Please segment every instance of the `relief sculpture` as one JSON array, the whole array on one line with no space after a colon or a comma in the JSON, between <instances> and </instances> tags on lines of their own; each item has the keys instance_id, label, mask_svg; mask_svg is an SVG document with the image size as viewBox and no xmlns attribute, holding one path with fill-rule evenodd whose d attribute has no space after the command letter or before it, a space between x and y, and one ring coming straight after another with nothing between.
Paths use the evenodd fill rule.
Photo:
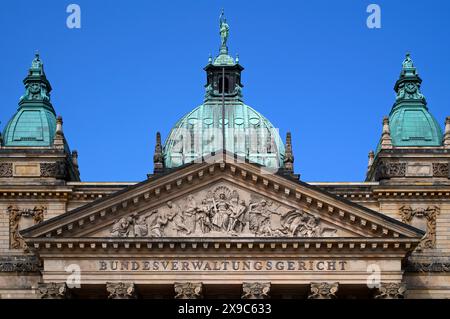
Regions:
<instances>
[{"instance_id":1,"label":"relief sculpture","mask_svg":"<svg viewBox=\"0 0 450 319\"><path fill-rule=\"evenodd\" d=\"M335 237L337 230L322 225L320 219L309 213L299 209L293 209L277 205L273 201L234 190L222 185L195 195L189 195L183 199L175 201L168 201L156 210L138 215L134 213L115 221L110 231L111 235L115 237L159 237L208 236L212 237L229 236L249 236L320 237Z\"/></svg>"}]
</instances>

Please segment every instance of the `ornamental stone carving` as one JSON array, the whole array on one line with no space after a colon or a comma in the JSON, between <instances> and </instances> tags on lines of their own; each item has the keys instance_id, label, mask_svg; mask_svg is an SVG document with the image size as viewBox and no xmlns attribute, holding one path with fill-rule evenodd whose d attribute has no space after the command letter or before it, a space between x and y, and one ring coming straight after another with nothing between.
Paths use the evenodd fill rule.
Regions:
<instances>
[{"instance_id":1,"label":"ornamental stone carving","mask_svg":"<svg viewBox=\"0 0 450 319\"><path fill-rule=\"evenodd\" d=\"M111 299L135 299L137 296L135 287L134 283L116 282L108 282L106 283L106 287L108 294L108 298Z\"/></svg>"},{"instance_id":2,"label":"ornamental stone carving","mask_svg":"<svg viewBox=\"0 0 450 319\"><path fill-rule=\"evenodd\" d=\"M15 249L22 249L27 250L27 246L23 238L20 234L19 231L20 222L22 218L32 218L35 225L42 222L44 218L44 213L46 208L42 206L37 206L32 209L20 209L16 206L10 205L7 210L9 215L10 227L10 248Z\"/></svg>"},{"instance_id":3,"label":"ornamental stone carving","mask_svg":"<svg viewBox=\"0 0 450 319\"><path fill-rule=\"evenodd\" d=\"M65 282L61 283L49 282L51 283L39 283L38 286L38 293L41 299L65 299L70 297L70 292Z\"/></svg>"},{"instance_id":4,"label":"ornamental stone carving","mask_svg":"<svg viewBox=\"0 0 450 319\"><path fill-rule=\"evenodd\" d=\"M66 165L64 161L57 161L59 162L51 163L41 163L40 166L40 175L41 177L45 177L64 178L66 175Z\"/></svg>"},{"instance_id":5,"label":"ornamental stone carving","mask_svg":"<svg viewBox=\"0 0 450 319\"><path fill-rule=\"evenodd\" d=\"M175 282L174 285L175 297L173 298L178 299L199 299L203 298L203 283L199 282Z\"/></svg>"},{"instance_id":6,"label":"ornamental stone carving","mask_svg":"<svg viewBox=\"0 0 450 319\"><path fill-rule=\"evenodd\" d=\"M243 289L242 299L268 299L270 298L269 293L270 293L271 283L269 282L244 282L242 287Z\"/></svg>"},{"instance_id":7,"label":"ornamental stone carving","mask_svg":"<svg viewBox=\"0 0 450 319\"><path fill-rule=\"evenodd\" d=\"M13 175L13 164L11 163L0 163L0 177L12 177Z\"/></svg>"},{"instance_id":8,"label":"ornamental stone carving","mask_svg":"<svg viewBox=\"0 0 450 319\"><path fill-rule=\"evenodd\" d=\"M391 163L381 162L377 167L377 169L375 175L375 180L379 180L396 177L404 177L406 174L406 163Z\"/></svg>"},{"instance_id":9,"label":"ornamental stone carving","mask_svg":"<svg viewBox=\"0 0 450 319\"><path fill-rule=\"evenodd\" d=\"M439 207L435 206L430 206L426 208L421 208L423 207L413 209L411 206L402 206L399 211L402 219L402 222L410 224L414 217L417 218L426 220L426 233L417 247L418 250L429 248L435 248L436 244L436 220L437 216L440 212Z\"/></svg>"},{"instance_id":10,"label":"ornamental stone carving","mask_svg":"<svg viewBox=\"0 0 450 319\"><path fill-rule=\"evenodd\" d=\"M312 282L310 288L311 292L309 296L308 295L308 299L332 299L336 298L336 292L338 291L339 283L337 282L330 283L328 282Z\"/></svg>"},{"instance_id":11,"label":"ornamental stone carving","mask_svg":"<svg viewBox=\"0 0 450 319\"><path fill-rule=\"evenodd\" d=\"M433 176L436 177L449 177L449 164L447 163L433 163Z\"/></svg>"},{"instance_id":12,"label":"ornamental stone carving","mask_svg":"<svg viewBox=\"0 0 450 319\"><path fill-rule=\"evenodd\" d=\"M402 299L404 298L404 294L406 291L406 285L403 283L381 283L375 296L375 299Z\"/></svg>"},{"instance_id":13,"label":"ornamental stone carving","mask_svg":"<svg viewBox=\"0 0 450 319\"><path fill-rule=\"evenodd\" d=\"M275 204L273 201L225 186L221 185L197 194L191 194L184 198L176 201L168 201L162 207L140 215L134 213L114 221L110 234L114 237L177 237L184 236L199 237L241 236L252 237L256 236L291 237L335 237L337 230L322 224L320 219L309 213L298 209L294 209Z\"/></svg>"},{"instance_id":14,"label":"ornamental stone carving","mask_svg":"<svg viewBox=\"0 0 450 319\"><path fill-rule=\"evenodd\" d=\"M406 270L409 272L450 272L450 262L447 262L438 261L434 262L408 262L407 265Z\"/></svg>"},{"instance_id":15,"label":"ornamental stone carving","mask_svg":"<svg viewBox=\"0 0 450 319\"><path fill-rule=\"evenodd\" d=\"M40 270L40 264L38 260L35 256L4 256L0 258L0 272L16 272L20 273L25 272L36 272Z\"/></svg>"}]
</instances>

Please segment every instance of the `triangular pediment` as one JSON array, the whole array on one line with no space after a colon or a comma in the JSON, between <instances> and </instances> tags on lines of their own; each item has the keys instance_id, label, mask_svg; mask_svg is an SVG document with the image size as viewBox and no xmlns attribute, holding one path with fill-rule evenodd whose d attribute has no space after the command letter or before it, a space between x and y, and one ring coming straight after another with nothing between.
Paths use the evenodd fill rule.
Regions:
<instances>
[{"instance_id":1,"label":"triangular pediment","mask_svg":"<svg viewBox=\"0 0 450 319\"><path fill-rule=\"evenodd\" d=\"M328 238L332 237L387 238L405 237L419 238L424 234L417 229L381 214L331 194L323 190L300 181L293 176L266 171L259 166L241 161L225 155L225 160L204 161L200 163L193 163L162 175L154 176L143 182L120 191L106 198L96 201L20 232L26 238L135 238L162 238L209 237L216 238L259 237Z\"/></svg>"}]
</instances>

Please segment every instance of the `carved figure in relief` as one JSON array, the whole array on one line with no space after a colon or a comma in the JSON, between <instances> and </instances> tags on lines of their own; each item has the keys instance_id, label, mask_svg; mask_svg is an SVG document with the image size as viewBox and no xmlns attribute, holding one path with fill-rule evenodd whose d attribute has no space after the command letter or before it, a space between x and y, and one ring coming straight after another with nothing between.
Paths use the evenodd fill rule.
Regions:
<instances>
[{"instance_id":1,"label":"carved figure in relief","mask_svg":"<svg viewBox=\"0 0 450 319\"><path fill-rule=\"evenodd\" d=\"M169 201L166 203L169 209L168 218L169 220L173 222L174 225L178 235L183 234L191 234L191 232L188 228L188 227L185 223L184 217L183 217L181 208L177 205L172 202L173 201Z\"/></svg>"},{"instance_id":2,"label":"carved figure in relief","mask_svg":"<svg viewBox=\"0 0 450 319\"><path fill-rule=\"evenodd\" d=\"M155 217L150 225L150 229L149 234L150 237L162 237L165 235L164 232L164 227L168 224L169 220L166 213L159 213L158 211L154 211L151 215L155 215L157 217Z\"/></svg>"},{"instance_id":3,"label":"carved figure in relief","mask_svg":"<svg viewBox=\"0 0 450 319\"><path fill-rule=\"evenodd\" d=\"M148 234L148 227L147 220L148 216L144 216L142 215L138 217L137 215L134 216L134 236L137 237L146 237Z\"/></svg>"},{"instance_id":4,"label":"carved figure in relief","mask_svg":"<svg viewBox=\"0 0 450 319\"><path fill-rule=\"evenodd\" d=\"M126 216L128 217L123 217L115 221L112 227L111 234L112 236L117 237L129 237L133 227L132 222L132 217L130 216Z\"/></svg>"},{"instance_id":5,"label":"carved figure in relief","mask_svg":"<svg viewBox=\"0 0 450 319\"><path fill-rule=\"evenodd\" d=\"M251 203L249 206L249 227L252 232L256 234L267 235L271 235L272 231L270 221L271 214L275 214L280 215L276 210L269 208L267 201L263 199L258 203Z\"/></svg>"},{"instance_id":6,"label":"carved figure in relief","mask_svg":"<svg viewBox=\"0 0 450 319\"><path fill-rule=\"evenodd\" d=\"M199 208L193 196L192 195L188 195L186 204L186 208L184 212L185 223L187 227L192 233L196 232L196 216L198 212Z\"/></svg>"},{"instance_id":7,"label":"carved figure in relief","mask_svg":"<svg viewBox=\"0 0 450 319\"><path fill-rule=\"evenodd\" d=\"M216 231L225 231L227 230L229 211L229 205L226 200L226 196L223 192L219 195L219 199L216 204L214 202L214 207L215 213L212 220L213 225Z\"/></svg>"},{"instance_id":8,"label":"carved figure in relief","mask_svg":"<svg viewBox=\"0 0 450 319\"><path fill-rule=\"evenodd\" d=\"M244 200L240 200L238 204L237 198L236 200L236 204L232 206L232 212L230 216L230 222L229 224L228 231L233 233L238 232L242 232L245 226L245 214L247 210L247 207Z\"/></svg>"},{"instance_id":9,"label":"carved figure in relief","mask_svg":"<svg viewBox=\"0 0 450 319\"><path fill-rule=\"evenodd\" d=\"M202 202L202 204L201 208L197 211L196 220L196 228L197 230L198 228L201 233L208 233L212 227L210 218L211 208L208 204L207 200L205 198Z\"/></svg>"}]
</instances>

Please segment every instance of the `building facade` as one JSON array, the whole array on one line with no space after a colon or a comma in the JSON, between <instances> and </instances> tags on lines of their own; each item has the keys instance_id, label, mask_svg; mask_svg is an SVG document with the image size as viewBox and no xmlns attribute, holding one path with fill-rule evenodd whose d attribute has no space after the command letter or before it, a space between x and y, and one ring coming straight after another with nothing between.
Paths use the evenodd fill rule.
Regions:
<instances>
[{"instance_id":1,"label":"building facade","mask_svg":"<svg viewBox=\"0 0 450 319\"><path fill-rule=\"evenodd\" d=\"M404 59L399 79L395 84L396 99L389 115L383 119L380 141L375 152L370 152L366 180L358 183L304 183L293 169L294 160L290 133L282 140L273 124L255 109L243 102L240 59L229 56L227 44L229 27L222 15L220 23L221 46L217 57L208 59L204 102L177 122L163 144L157 132L154 156L154 172L140 183L81 182L76 151L72 151L64 134L62 117L57 116L51 101L51 88L40 57L36 55L24 81L25 91L19 102L19 108L5 127L0 140L0 298L236 298L255 299L278 298L450 298L450 116L445 120L445 132L430 112L420 89L421 80L409 54Z\"/></svg>"}]
</instances>

